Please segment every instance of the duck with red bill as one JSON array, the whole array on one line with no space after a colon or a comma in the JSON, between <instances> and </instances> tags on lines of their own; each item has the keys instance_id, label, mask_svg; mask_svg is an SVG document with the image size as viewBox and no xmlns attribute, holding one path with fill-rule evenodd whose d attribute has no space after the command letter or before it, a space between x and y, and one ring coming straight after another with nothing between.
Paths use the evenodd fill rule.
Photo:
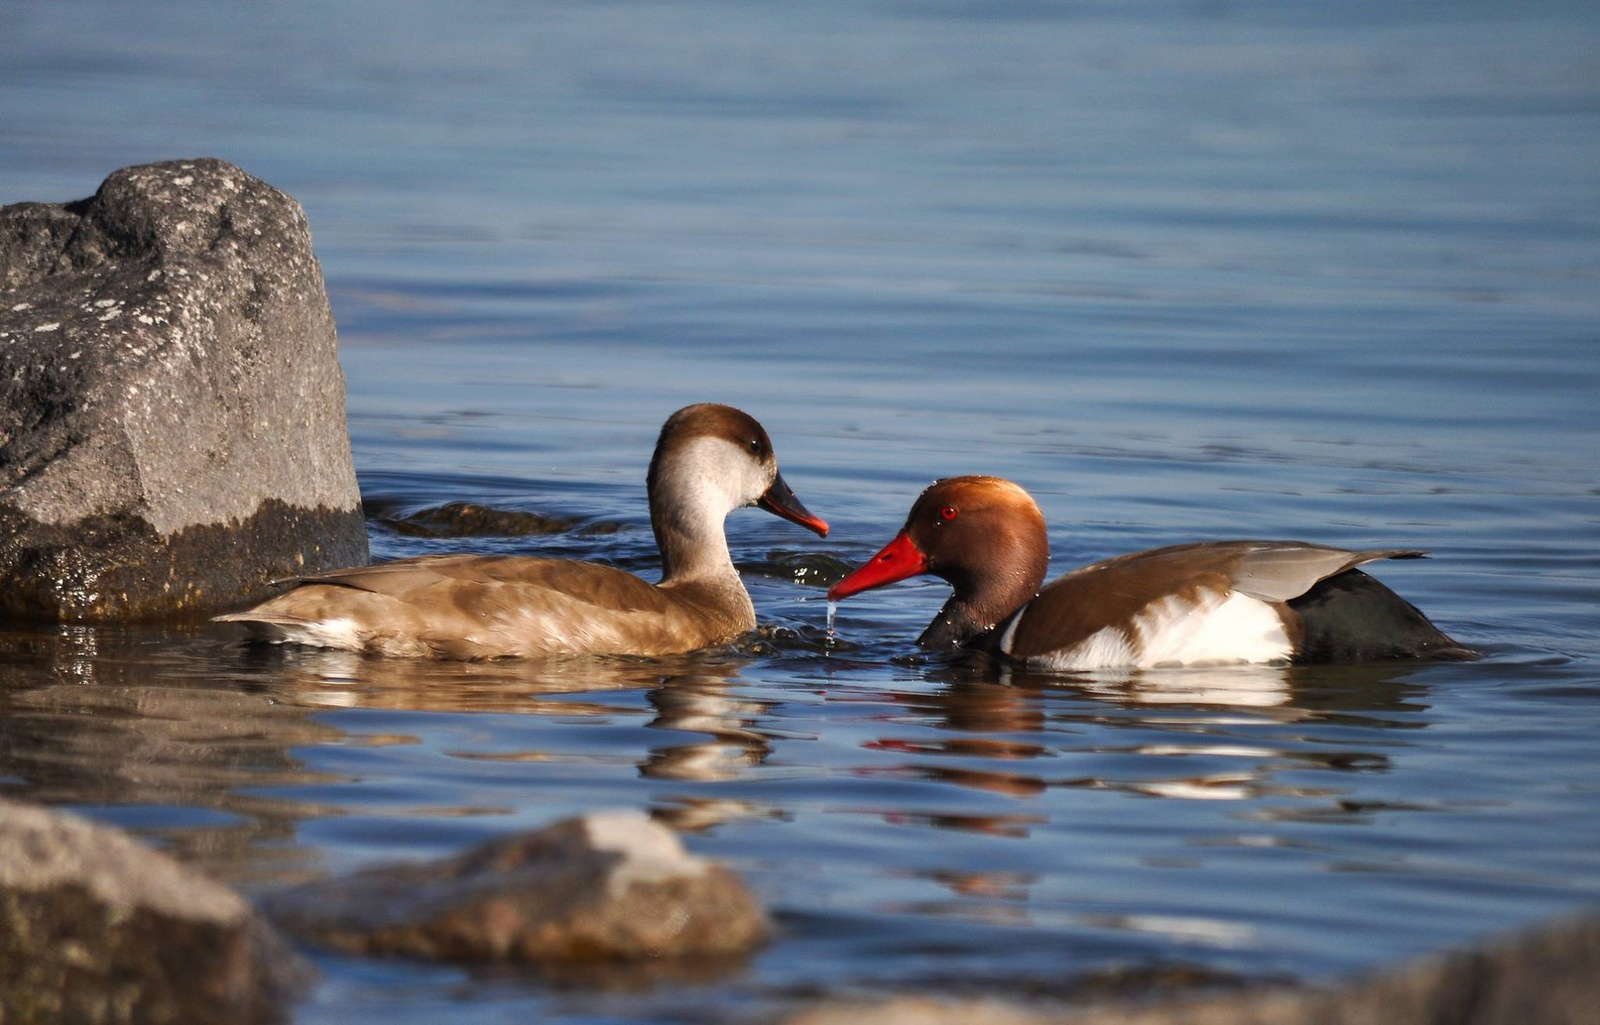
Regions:
<instances>
[{"instance_id":1,"label":"duck with red bill","mask_svg":"<svg viewBox=\"0 0 1600 1025\"><path fill-rule=\"evenodd\" d=\"M1031 497L1017 484L995 477L968 476L937 481L916 500L904 528L872 558L829 589L833 601L926 572L950 583L953 594L917 642L926 648L969 647L1039 668L1065 671L1237 663L1356 662L1390 659L1466 659L1478 655L1437 629L1420 611L1357 567L1376 560L1419 558L1425 553L1412 549L1353 551L1300 541L1220 541L1183 544L1110 558L1075 570L1042 588L1049 557L1045 520Z\"/></svg>"}]
</instances>

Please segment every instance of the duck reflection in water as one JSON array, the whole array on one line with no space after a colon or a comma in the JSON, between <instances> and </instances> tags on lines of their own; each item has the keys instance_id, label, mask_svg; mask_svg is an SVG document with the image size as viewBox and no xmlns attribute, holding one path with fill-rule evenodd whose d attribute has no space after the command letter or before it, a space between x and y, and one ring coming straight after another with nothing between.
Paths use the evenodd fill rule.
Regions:
<instances>
[{"instance_id":1,"label":"duck reflection in water","mask_svg":"<svg viewBox=\"0 0 1600 1025\"><path fill-rule=\"evenodd\" d=\"M904 663L916 666L925 679L951 687L998 688L983 702L964 697L958 702L973 705L963 715L1032 715L999 691L1069 693L1107 703L1131 706L1192 706L1198 709L1250 709L1276 721L1290 722L1335 711L1357 714L1387 710L1416 711L1426 707L1412 702L1425 688L1408 682L1425 670L1417 663L1383 662L1352 664L1253 664L1214 666L1100 669L1068 672L1030 668L972 651L928 654Z\"/></svg>"},{"instance_id":2,"label":"duck reflection in water","mask_svg":"<svg viewBox=\"0 0 1600 1025\"><path fill-rule=\"evenodd\" d=\"M641 774L648 778L708 781L730 780L763 762L772 752L771 738L752 726L770 713L773 703L737 695L728 677L693 675L675 678L650 693L649 701L659 712L649 728L707 735L710 739L694 743L655 747L640 767Z\"/></svg>"},{"instance_id":3,"label":"duck reflection in water","mask_svg":"<svg viewBox=\"0 0 1600 1025\"><path fill-rule=\"evenodd\" d=\"M587 701L570 696L654 689L675 680L712 672L736 674L738 661L702 655L653 658L579 656L473 662L434 662L378 659L336 650L257 646L241 650L239 657L271 670L286 699L326 707L420 711L594 716L636 712L635 707L614 705L601 698Z\"/></svg>"},{"instance_id":4,"label":"duck reflection in water","mask_svg":"<svg viewBox=\"0 0 1600 1025\"><path fill-rule=\"evenodd\" d=\"M1244 800L1270 795L1312 799L1324 811L1345 807L1338 789L1276 783L1284 771L1382 772L1390 766L1383 750L1333 749L1282 731L1284 727L1336 717L1358 728L1387 730L1423 728L1424 689L1406 680L1420 669L1400 664L1349 666L1267 666L1062 673L1030 672L972 653L928 657L919 667L930 688L895 690L893 699L917 713L918 725L942 731L930 738L924 728L911 735L884 734L864 747L905 756L897 764L871 766L871 774L944 783L1025 800L1055 787L1118 790L1165 799ZM1137 735L1129 744L1071 748L1074 719L1085 723L1084 735L1104 735L1107 727ZM921 815L915 823L940 828L969 828L962 816ZM1063 755L1089 772L1057 775ZM1034 771L997 767L996 762L1034 761ZM995 823L996 832L1017 828L1018 822ZM1173 773L1174 764L1206 770ZM1167 738L1151 741L1152 730Z\"/></svg>"},{"instance_id":5,"label":"duck reflection in water","mask_svg":"<svg viewBox=\"0 0 1600 1025\"><path fill-rule=\"evenodd\" d=\"M284 689L298 702L325 707L447 712L504 713L535 716L592 718L598 723L639 716L637 701L607 701L604 693L638 692L656 713L645 728L702 736L690 742L654 746L636 756L639 774L645 778L692 781L723 781L738 778L770 756L773 738L756 725L769 715L773 703L739 694L737 682L741 659L703 654L652 659L582 657L470 663L370 659L352 653L258 648L254 657L280 665ZM767 810L742 802L679 799L675 805L651 813L672 826L702 830L727 819L769 814ZM572 756L543 750L498 750L481 748L449 751L452 757L480 761L527 762L557 761Z\"/></svg>"}]
</instances>

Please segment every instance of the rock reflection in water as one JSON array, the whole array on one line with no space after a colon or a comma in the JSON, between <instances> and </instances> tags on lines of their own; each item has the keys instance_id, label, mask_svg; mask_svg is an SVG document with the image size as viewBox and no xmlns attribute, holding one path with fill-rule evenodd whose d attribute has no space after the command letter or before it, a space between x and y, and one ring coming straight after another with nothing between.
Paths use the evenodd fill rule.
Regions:
<instances>
[{"instance_id":1,"label":"rock reflection in water","mask_svg":"<svg viewBox=\"0 0 1600 1025\"><path fill-rule=\"evenodd\" d=\"M0 635L0 661L8 667L0 693L0 773L11 796L54 806L160 806L166 813L122 816L123 825L162 837L178 856L225 880L297 874L308 855L291 847L299 819L332 813L324 806L261 795L261 788L326 782L330 777L309 772L291 752L295 747L339 741L340 731L312 720L307 710L273 700L257 675L247 669L222 678L181 631L67 625L59 629ZM141 830L140 821L159 821L162 828Z\"/></svg>"}]
</instances>

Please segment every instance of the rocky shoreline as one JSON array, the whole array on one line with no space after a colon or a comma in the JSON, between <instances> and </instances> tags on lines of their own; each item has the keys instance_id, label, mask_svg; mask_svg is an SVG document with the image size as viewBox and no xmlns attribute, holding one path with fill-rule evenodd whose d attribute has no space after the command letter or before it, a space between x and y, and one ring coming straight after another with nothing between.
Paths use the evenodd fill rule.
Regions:
<instances>
[{"instance_id":1,"label":"rocky shoreline","mask_svg":"<svg viewBox=\"0 0 1600 1025\"><path fill-rule=\"evenodd\" d=\"M675 834L639 814L590 814L491 842L439 861L378 868L269 893L254 906L238 894L115 830L59 811L0 800L0 1023L276 1022L291 1019L294 1003L315 982L299 944L359 956L398 956L467 964L517 965L566 985L639 985L710 977L731 967L772 938L767 913L733 872L685 852ZM1273 985L1220 996L1210 993L1083 1003L894 998L877 1001L804 1000L768 1019L788 1025L839 1025L862 1021L900 1025L1417 1025L1582 1025L1600 1021L1600 911L1334 987Z\"/></svg>"}]
</instances>

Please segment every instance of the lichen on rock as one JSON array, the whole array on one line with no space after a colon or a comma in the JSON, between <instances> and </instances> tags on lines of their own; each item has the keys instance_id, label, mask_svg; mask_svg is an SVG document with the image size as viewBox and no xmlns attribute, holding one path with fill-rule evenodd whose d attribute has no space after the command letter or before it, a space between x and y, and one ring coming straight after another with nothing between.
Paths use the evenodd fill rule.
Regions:
<instances>
[{"instance_id":1,"label":"lichen on rock","mask_svg":"<svg viewBox=\"0 0 1600 1025\"><path fill-rule=\"evenodd\" d=\"M0 613L53 619L82 620L202 614L263 597L272 579L366 561L366 537L345 423L344 390L333 321L304 213L293 199L224 161L199 159L126 168L111 175L90 199L64 204L21 203L0 208L0 583Z\"/></svg>"}]
</instances>

